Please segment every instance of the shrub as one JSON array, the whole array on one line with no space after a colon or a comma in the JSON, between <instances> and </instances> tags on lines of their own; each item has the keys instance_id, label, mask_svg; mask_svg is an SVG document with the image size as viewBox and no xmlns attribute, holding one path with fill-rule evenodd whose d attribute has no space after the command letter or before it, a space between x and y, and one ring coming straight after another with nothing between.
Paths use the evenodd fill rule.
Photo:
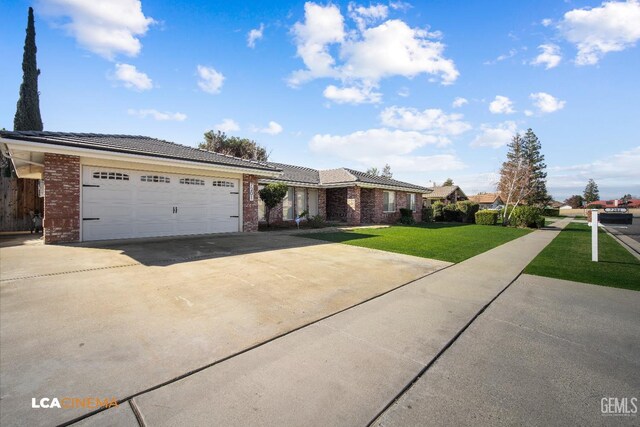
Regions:
<instances>
[{"instance_id":1,"label":"shrub","mask_svg":"<svg viewBox=\"0 0 640 427\"><path fill-rule=\"evenodd\" d=\"M307 224L312 228L322 228L326 226L326 223L324 218L320 215L316 215L316 216L309 218Z\"/></svg>"},{"instance_id":2,"label":"shrub","mask_svg":"<svg viewBox=\"0 0 640 427\"><path fill-rule=\"evenodd\" d=\"M586 208L591 209L603 209L604 207L604 205L600 204L590 204L586 206L588 207Z\"/></svg>"},{"instance_id":3,"label":"shrub","mask_svg":"<svg viewBox=\"0 0 640 427\"><path fill-rule=\"evenodd\" d=\"M544 218L542 214L544 211L540 208L532 206L520 206L513 208L513 212L509 221L510 225L521 227L540 228L540 224L544 225Z\"/></svg>"},{"instance_id":4,"label":"shrub","mask_svg":"<svg viewBox=\"0 0 640 427\"><path fill-rule=\"evenodd\" d=\"M475 213L475 220L476 224L485 225L497 225L500 214L498 211L492 210L480 210Z\"/></svg>"},{"instance_id":5,"label":"shrub","mask_svg":"<svg viewBox=\"0 0 640 427\"><path fill-rule=\"evenodd\" d=\"M434 220L434 211L432 207L430 206L424 206L422 209L422 222L429 223L433 222Z\"/></svg>"},{"instance_id":6,"label":"shrub","mask_svg":"<svg viewBox=\"0 0 640 427\"><path fill-rule=\"evenodd\" d=\"M443 207L443 220L447 222L459 222L460 220L460 213L457 208L455 204L448 204Z\"/></svg>"},{"instance_id":7,"label":"shrub","mask_svg":"<svg viewBox=\"0 0 640 427\"><path fill-rule=\"evenodd\" d=\"M441 202L437 201L438 202L434 202L432 206L433 212L434 221L443 221L444 219L444 209L445 205Z\"/></svg>"},{"instance_id":8,"label":"shrub","mask_svg":"<svg viewBox=\"0 0 640 427\"><path fill-rule=\"evenodd\" d=\"M399 223L407 225L411 225L415 224L415 220L413 216L413 211L410 209L404 208L400 208L401 218L400 216Z\"/></svg>"},{"instance_id":9,"label":"shrub","mask_svg":"<svg viewBox=\"0 0 640 427\"><path fill-rule=\"evenodd\" d=\"M479 209L479 204L469 201L461 201L456 203L455 207L458 212L458 220L464 223L474 223L475 219L475 214Z\"/></svg>"},{"instance_id":10,"label":"shrub","mask_svg":"<svg viewBox=\"0 0 640 427\"><path fill-rule=\"evenodd\" d=\"M265 216L268 228L270 225L270 214L271 210L277 206L285 197L289 188L285 184L279 183L270 183L258 192L259 196L263 201L265 205Z\"/></svg>"},{"instance_id":11,"label":"shrub","mask_svg":"<svg viewBox=\"0 0 640 427\"><path fill-rule=\"evenodd\" d=\"M544 216L555 217L559 217L560 215L560 210L557 208L545 208L543 212Z\"/></svg>"}]
</instances>

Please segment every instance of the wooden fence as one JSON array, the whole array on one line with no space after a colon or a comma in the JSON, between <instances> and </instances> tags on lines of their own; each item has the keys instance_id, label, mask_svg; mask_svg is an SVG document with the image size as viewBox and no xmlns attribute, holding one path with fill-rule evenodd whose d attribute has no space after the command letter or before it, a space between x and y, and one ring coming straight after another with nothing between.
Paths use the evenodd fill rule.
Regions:
<instances>
[{"instance_id":1,"label":"wooden fence","mask_svg":"<svg viewBox=\"0 0 640 427\"><path fill-rule=\"evenodd\" d=\"M0 231L20 231L29 230L31 225L31 217L30 213L38 209L42 216L43 210L43 199L38 196L38 181L31 179L21 179L14 177L5 177L3 172L0 176Z\"/></svg>"}]
</instances>

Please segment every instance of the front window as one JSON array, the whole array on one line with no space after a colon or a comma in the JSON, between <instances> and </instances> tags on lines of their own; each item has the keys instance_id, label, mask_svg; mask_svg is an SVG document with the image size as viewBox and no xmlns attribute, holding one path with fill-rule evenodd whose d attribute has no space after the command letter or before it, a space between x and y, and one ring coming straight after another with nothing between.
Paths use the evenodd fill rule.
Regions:
<instances>
[{"instance_id":1,"label":"front window","mask_svg":"<svg viewBox=\"0 0 640 427\"><path fill-rule=\"evenodd\" d=\"M294 209L293 205L294 197L294 189L290 187L287 192L286 196L283 200L283 219L288 220L294 220Z\"/></svg>"},{"instance_id":2,"label":"front window","mask_svg":"<svg viewBox=\"0 0 640 427\"><path fill-rule=\"evenodd\" d=\"M409 195L408 193L408 209L409 209L414 212L416 211L416 196L414 193L410 193Z\"/></svg>"},{"instance_id":3,"label":"front window","mask_svg":"<svg viewBox=\"0 0 640 427\"><path fill-rule=\"evenodd\" d=\"M383 211L386 212L395 212L396 209L395 204L395 192L393 191L383 191Z\"/></svg>"},{"instance_id":4,"label":"front window","mask_svg":"<svg viewBox=\"0 0 640 427\"><path fill-rule=\"evenodd\" d=\"M258 193L258 211L259 221L261 221L266 220L265 216L266 214L264 201L260 198ZM263 185L259 185L257 190L262 190L265 186Z\"/></svg>"},{"instance_id":5,"label":"front window","mask_svg":"<svg viewBox=\"0 0 640 427\"><path fill-rule=\"evenodd\" d=\"M296 214L299 215L306 210L306 191L303 189L298 189L295 193L295 200Z\"/></svg>"}]
</instances>

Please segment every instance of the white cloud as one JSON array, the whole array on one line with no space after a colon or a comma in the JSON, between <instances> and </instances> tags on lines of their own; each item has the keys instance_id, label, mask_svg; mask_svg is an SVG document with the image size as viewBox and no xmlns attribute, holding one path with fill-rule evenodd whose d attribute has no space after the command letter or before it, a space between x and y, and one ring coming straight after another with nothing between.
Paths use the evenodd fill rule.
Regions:
<instances>
[{"instance_id":1,"label":"white cloud","mask_svg":"<svg viewBox=\"0 0 640 427\"><path fill-rule=\"evenodd\" d=\"M402 76L411 78L421 74L429 74L439 78L443 84L451 84L456 80L459 74L453 61L443 56L445 45L439 41L440 34L423 29L410 27L403 21L396 19L387 20L376 26L366 26L386 18L388 11L386 6L376 5L369 7L349 5L349 13L359 23L355 29L345 28L345 21L337 5L322 6L308 1L305 5L305 18L303 22L297 22L292 29L297 49L297 54L303 61L306 68L292 72L287 82L294 87L316 78L329 78L340 80L345 88L358 87L376 89L381 79L393 76Z\"/></svg>"},{"instance_id":2,"label":"white cloud","mask_svg":"<svg viewBox=\"0 0 640 427\"><path fill-rule=\"evenodd\" d=\"M274 135L280 134L283 130L283 127L278 123L274 121L270 121L267 127L262 129L258 129L257 131L263 133Z\"/></svg>"},{"instance_id":3,"label":"white cloud","mask_svg":"<svg viewBox=\"0 0 640 427\"><path fill-rule=\"evenodd\" d=\"M339 104L347 103L351 104L374 103L380 103L382 94L378 92L373 91L373 89L369 87L358 87L356 86L339 88L333 85L328 85L323 93L324 97Z\"/></svg>"},{"instance_id":4,"label":"white cloud","mask_svg":"<svg viewBox=\"0 0 640 427\"><path fill-rule=\"evenodd\" d=\"M393 1L389 2L389 7L394 10L406 11L412 8L413 7L410 3L402 1Z\"/></svg>"},{"instance_id":5,"label":"white cloud","mask_svg":"<svg viewBox=\"0 0 640 427\"><path fill-rule=\"evenodd\" d=\"M383 156L406 155L423 146L439 144L440 140L436 136L428 135L415 131L392 130L381 128L355 132L345 135L315 134L308 145L313 152L330 154L345 159L359 161L363 163L375 163L375 160Z\"/></svg>"},{"instance_id":6,"label":"white cloud","mask_svg":"<svg viewBox=\"0 0 640 427\"><path fill-rule=\"evenodd\" d=\"M636 0L628 0L624 2L618 1L603 2L601 6L589 9L575 9L565 13L563 19L558 26L564 37L570 42L576 45L578 51L575 61L577 65L592 65L597 63L606 53L620 51L632 47L640 38L640 3Z\"/></svg>"},{"instance_id":7,"label":"white cloud","mask_svg":"<svg viewBox=\"0 0 640 427\"><path fill-rule=\"evenodd\" d=\"M115 65L115 71L113 77L116 80L122 83L125 87L139 91L149 90L149 89L153 88L152 80L144 73L137 70L135 66L128 64L119 63Z\"/></svg>"},{"instance_id":8,"label":"white cloud","mask_svg":"<svg viewBox=\"0 0 640 427\"><path fill-rule=\"evenodd\" d=\"M212 67L208 67L200 65L197 65L197 73L199 77L198 85L202 91L212 94L216 94L220 92L223 82L225 78L223 74L217 71Z\"/></svg>"},{"instance_id":9,"label":"white cloud","mask_svg":"<svg viewBox=\"0 0 640 427\"><path fill-rule=\"evenodd\" d=\"M186 114L177 112L176 113L166 112L161 112L157 110L153 109L141 109L137 110L133 109L128 109L128 114L134 116L145 118L150 117L157 121L182 121L186 120L187 116Z\"/></svg>"},{"instance_id":10,"label":"white cloud","mask_svg":"<svg viewBox=\"0 0 640 427\"><path fill-rule=\"evenodd\" d=\"M493 101L489 105L489 111L494 114L511 114L515 112L513 108L513 103L508 97L497 95Z\"/></svg>"},{"instance_id":11,"label":"white cloud","mask_svg":"<svg viewBox=\"0 0 640 427\"><path fill-rule=\"evenodd\" d=\"M549 26L553 23L552 19L546 18L542 20L541 23L544 27L548 27Z\"/></svg>"},{"instance_id":12,"label":"white cloud","mask_svg":"<svg viewBox=\"0 0 640 427\"><path fill-rule=\"evenodd\" d=\"M530 94L530 98L541 113L551 113L560 110L564 107L566 102L562 101L547 93L543 92L539 92Z\"/></svg>"},{"instance_id":13,"label":"white cloud","mask_svg":"<svg viewBox=\"0 0 640 427\"><path fill-rule=\"evenodd\" d=\"M303 61L307 68L306 70L299 70L293 73L289 80L290 85L296 86L306 81L321 77L337 76L337 72L333 68L335 61L329 52L328 45L334 43L340 43L345 39L344 24L344 19L337 6L331 5L324 7L308 1L305 5L305 19L304 23L297 22L292 28L297 48L297 54Z\"/></svg>"},{"instance_id":14,"label":"white cloud","mask_svg":"<svg viewBox=\"0 0 640 427\"><path fill-rule=\"evenodd\" d=\"M524 110L524 112L525 116L530 117L534 115L533 111L529 110Z\"/></svg>"},{"instance_id":15,"label":"white cloud","mask_svg":"<svg viewBox=\"0 0 640 427\"><path fill-rule=\"evenodd\" d=\"M349 15L354 21L360 31L362 31L369 26L384 19L388 16L388 6L380 4L372 5L367 7L355 4L352 1L348 6Z\"/></svg>"},{"instance_id":16,"label":"white cloud","mask_svg":"<svg viewBox=\"0 0 640 427\"><path fill-rule=\"evenodd\" d=\"M495 126L484 124L480 127L481 132L471 143L471 147L487 147L498 148L507 145L511 139L517 132L517 124L513 121L506 121Z\"/></svg>"},{"instance_id":17,"label":"white cloud","mask_svg":"<svg viewBox=\"0 0 640 427\"><path fill-rule=\"evenodd\" d=\"M463 120L463 114L447 114L439 109L426 109L422 111L412 108L392 106L385 109L380 113L381 122L386 126L407 130L422 131L443 137L459 135L471 129L471 125ZM443 139L442 142L448 142L448 140Z\"/></svg>"},{"instance_id":18,"label":"white cloud","mask_svg":"<svg viewBox=\"0 0 640 427\"><path fill-rule=\"evenodd\" d=\"M137 56L141 49L140 37L145 35L150 25L155 22L152 18L146 17L142 11L142 6L140 0L94 0L90 1L70 0L38 0L37 9L45 15L62 20L58 24L74 37L81 46L88 50L106 58L112 61L118 53L130 56Z\"/></svg>"},{"instance_id":19,"label":"white cloud","mask_svg":"<svg viewBox=\"0 0 640 427\"><path fill-rule=\"evenodd\" d=\"M468 100L466 98L460 97L456 97L453 102L452 105L453 108L459 108L465 105L466 104L468 104Z\"/></svg>"},{"instance_id":20,"label":"white cloud","mask_svg":"<svg viewBox=\"0 0 640 427\"><path fill-rule=\"evenodd\" d=\"M222 122L215 125L214 124L214 129L218 130L222 132L231 132L240 130L240 127L238 123L232 119L228 118L224 118Z\"/></svg>"},{"instance_id":21,"label":"white cloud","mask_svg":"<svg viewBox=\"0 0 640 427\"><path fill-rule=\"evenodd\" d=\"M251 48L254 48L257 41L263 38L264 25L262 22L259 27L260 28L255 29L251 29L247 35L247 46Z\"/></svg>"},{"instance_id":22,"label":"white cloud","mask_svg":"<svg viewBox=\"0 0 640 427\"><path fill-rule=\"evenodd\" d=\"M410 95L410 91L408 87L403 87L398 90L397 95L403 97L407 97Z\"/></svg>"},{"instance_id":23,"label":"white cloud","mask_svg":"<svg viewBox=\"0 0 640 427\"><path fill-rule=\"evenodd\" d=\"M561 61L562 57L560 53L560 49L557 45L549 43L550 44L543 44L537 47L542 51L534 60L530 61L532 65L545 65L545 69L550 69L556 67Z\"/></svg>"},{"instance_id":24,"label":"white cloud","mask_svg":"<svg viewBox=\"0 0 640 427\"><path fill-rule=\"evenodd\" d=\"M510 58L514 57L517 53L517 49L510 49L508 53L499 55L498 57L493 60L486 61L482 64L487 65L492 65Z\"/></svg>"}]
</instances>

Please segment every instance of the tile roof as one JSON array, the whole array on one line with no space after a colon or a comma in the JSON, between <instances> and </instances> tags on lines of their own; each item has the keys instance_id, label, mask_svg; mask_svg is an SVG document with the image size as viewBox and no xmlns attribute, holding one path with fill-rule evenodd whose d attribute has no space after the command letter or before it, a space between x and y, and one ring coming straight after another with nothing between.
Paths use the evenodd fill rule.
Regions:
<instances>
[{"instance_id":1,"label":"tile roof","mask_svg":"<svg viewBox=\"0 0 640 427\"><path fill-rule=\"evenodd\" d=\"M152 157L163 158L252 169L275 172L280 170L263 162L247 160L208 151L171 142L143 136L83 133L74 133L35 131L0 131L0 138L29 141L67 147L80 148L139 155Z\"/></svg>"},{"instance_id":2,"label":"tile roof","mask_svg":"<svg viewBox=\"0 0 640 427\"><path fill-rule=\"evenodd\" d=\"M366 183L371 184L398 187L406 188L420 192L425 193L429 192L428 188L401 181L395 180L391 178L382 177L369 174L351 169L345 168L345 170L354 176L358 182Z\"/></svg>"},{"instance_id":3,"label":"tile roof","mask_svg":"<svg viewBox=\"0 0 640 427\"><path fill-rule=\"evenodd\" d=\"M283 177L269 179L264 181L279 181L297 183L321 185L325 185L354 184L359 183L401 188L421 192L429 192L428 188L423 187L393 179L376 176L355 170L346 168L341 168L325 170L317 170L299 166L268 162L268 164L283 170Z\"/></svg>"},{"instance_id":4,"label":"tile roof","mask_svg":"<svg viewBox=\"0 0 640 427\"><path fill-rule=\"evenodd\" d=\"M485 194L480 194L469 196L468 197L469 200L474 202L476 203L489 204L494 203L499 196L501 201L502 199L498 193L483 193Z\"/></svg>"},{"instance_id":5,"label":"tile roof","mask_svg":"<svg viewBox=\"0 0 640 427\"><path fill-rule=\"evenodd\" d=\"M268 165L278 169L281 169L284 174L276 179L280 181L292 182L310 184L320 184L320 171L314 169L293 165L284 164L272 162L267 162Z\"/></svg>"},{"instance_id":6,"label":"tile roof","mask_svg":"<svg viewBox=\"0 0 640 427\"><path fill-rule=\"evenodd\" d=\"M454 186L441 186L431 187L429 188L433 191L427 195L428 198L445 198L455 191L460 188L456 185L452 185Z\"/></svg>"}]
</instances>

